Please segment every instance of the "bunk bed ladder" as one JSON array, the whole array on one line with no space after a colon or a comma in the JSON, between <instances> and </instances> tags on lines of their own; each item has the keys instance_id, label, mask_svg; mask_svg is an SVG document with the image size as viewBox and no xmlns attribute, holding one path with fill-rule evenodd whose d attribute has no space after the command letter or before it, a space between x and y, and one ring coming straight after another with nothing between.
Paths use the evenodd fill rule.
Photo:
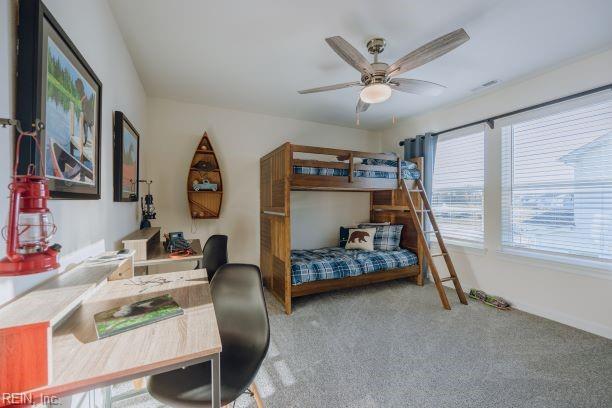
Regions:
<instances>
[{"instance_id":1,"label":"bunk bed ladder","mask_svg":"<svg viewBox=\"0 0 612 408\"><path fill-rule=\"evenodd\" d=\"M467 304L467 298L463 291L450 256L445 244L437 223L431 206L420 179L415 181L416 189L410 189L405 179L401 181L401 187L405 194L409 205L411 217L419 235L423 243L426 243L426 234L435 234L441 253L436 254L432 254L428 245L423 245L428 265L434 280L435 285L444 308L450 311L451 307L442 283L448 281L452 281L456 290L459 299L462 304ZM433 257L443 256L450 276L444 278L440 278L437 268L434 262ZM419 193L423 203L424 209L418 211L410 193ZM424 231L424 226L426 225L424 216L420 218L418 213L424 214L428 216L433 230L429 231Z\"/></svg>"}]
</instances>

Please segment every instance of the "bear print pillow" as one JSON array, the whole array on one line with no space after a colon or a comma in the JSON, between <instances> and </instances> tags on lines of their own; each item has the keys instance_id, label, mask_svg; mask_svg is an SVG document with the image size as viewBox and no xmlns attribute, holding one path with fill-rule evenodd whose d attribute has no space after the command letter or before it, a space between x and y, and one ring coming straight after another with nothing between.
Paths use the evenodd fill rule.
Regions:
<instances>
[{"instance_id":1,"label":"bear print pillow","mask_svg":"<svg viewBox=\"0 0 612 408\"><path fill-rule=\"evenodd\" d=\"M374 237L376 232L376 228L351 228L349 230L349 234L345 249L358 249L370 251L374 251Z\"/></svg>"}]
</instances>

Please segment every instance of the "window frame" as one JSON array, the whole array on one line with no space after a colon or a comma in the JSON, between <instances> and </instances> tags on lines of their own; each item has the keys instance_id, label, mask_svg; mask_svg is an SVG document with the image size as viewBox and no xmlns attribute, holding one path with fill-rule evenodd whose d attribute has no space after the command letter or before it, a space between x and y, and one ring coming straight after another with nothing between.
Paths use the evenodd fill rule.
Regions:
<instances>
[{"instance_id":1,"label":"window frame","mask_svg":"<svg viewBox=\"0 0 612 408\"><path fill-rule=\"evenodd\" d=\"M544 266L552 264L559 266L566 265L565 271L591 276L603 277L612 279L612 275L604 271L612 271L612 263L603 258L532 248L516 245L508 244L504 236L511 227L506 224L509 220L505 212L505 194L512 194L512 180L510 180L510 187L509 191L504 178L508 171L511 178L514 159L514 152L505 153L504 128L519 123L526 122L604 102L612 99L612 89L606 89L539 107L495 120L494 124L498 131L500 139L500 201L499 246L497 252L507 256L520 256L525 258L539 260ZM510 149L513 149L515 135L511 134ZM507 163L507 155L511 157Z\"/></svg>"}]
</instances>

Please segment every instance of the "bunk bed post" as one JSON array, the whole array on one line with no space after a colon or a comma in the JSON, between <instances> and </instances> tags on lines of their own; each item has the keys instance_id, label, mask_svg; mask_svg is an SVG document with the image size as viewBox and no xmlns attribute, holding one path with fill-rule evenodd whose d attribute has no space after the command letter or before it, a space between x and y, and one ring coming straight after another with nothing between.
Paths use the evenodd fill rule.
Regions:
<instances>
[{"instance_id":1,"label":"bunk bed post","mask_svg":"<svg viewBox=\"0 0 612 408\"><path fill-rule=\"evenodd\" d=\"M292 171L292 151L290 143L286 143L260 159L260 264L263 282L273 295L283 303L286 315L291 313L291 264L290 253L291 243L290 220L290 179Z\"/></svg>"},{"instance_id":2,"label":"bunk bed post","mask_svg":"<svg viewBox=\"0 0 612 408\"><path fill-rule=\"evenodd\" d=\"M392 190L371 192L371 196L370 200L371 204L370 221L375 222L382 222L387 221L393 224L403 224L404 228L402 234L401 247L412 250L417 256L419 272L416 276L407 278L420 286L424 285L423 269L424 255L424 243L415 226L408 210L408 202L401 188L401 181L404 179L398 179L396 188ZM423 206L422 200L418 194L410 193L414 204L417 210L422 210ZM423 166L423 159L422 157L409 160L417 164L417 168L422 172ZM422 217L422 213L418 213L416 217ZM400 178L402 172L398 172Z\"/></svg>"},{"instance_id":3,"label":"bunk bed post","mask_svg":"<svg viewBox=\"0 0 612 408\"><path fill-rule=\"evenodd\" d=\"M418 258L420 272L416 279L416 284L420 286L424 286L424 276L425 246L428 244L423 240L421 235L417 233L416 235L417 243L417 249L416 253ZM410 193L416 209L422 211L424 207L423 201L421 197L418 193ZM424 173L424 157L417 157L419 158L408 159L412 162L416 164L421 173L421 180ZM400 178L397 194L401 196L403 195L401 183L404 180ZM424 219L423 216L423 211L416 214L422 224ZM416 184L414 180L412 184Z\"/></svg>"},{"instance_id":4,"label":"bunk bed post","mask_svg":"<svg viewBox=\"0 0 612 408\"><path fill-rule=\"evenodd\" d=\"M397 188L400 189L401 187L402 176L401 165L401 160L398 156L397 165L397 180L398 184Z\"/></svg>"}]
</instances>

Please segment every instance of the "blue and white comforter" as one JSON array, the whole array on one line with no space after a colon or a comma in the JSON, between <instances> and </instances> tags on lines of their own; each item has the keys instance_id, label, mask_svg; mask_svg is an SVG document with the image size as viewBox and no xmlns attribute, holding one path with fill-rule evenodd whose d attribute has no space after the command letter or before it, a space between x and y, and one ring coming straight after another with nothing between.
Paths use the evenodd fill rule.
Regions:
<instances>
[{"instance_id":1,"label":"blue and white comforter","mask_svg":"<svg viewBox=\"0 0 612 408\"><path fill-rule=\"evenodd\" d=\"M377 251L349 250L338 247L310 250L291 250L291 277L293 285L320 280L341 278L392 269L403 268L419 263L417 257L412 251L404 249L392 251Z\"/></svg>"},{"instance_id":2,"label":"blue and white comforter","mask_svg":"<svg viewBox=\"0 0 612 408\"><path fill-rule=\"evenodd\" d=\"M305 166L293 166L293 172L296 174L330 176L348 176L349 170L347 169L311 167ZM377 170L354 170L354 177L377 178L396 179L396 173ZM420 172L414 163L402 161L401 170L403 179L407 179L416 180L420 178ZM378 165L388 165L386 164L375 164Z\"/></svg>"}]
</instances>

